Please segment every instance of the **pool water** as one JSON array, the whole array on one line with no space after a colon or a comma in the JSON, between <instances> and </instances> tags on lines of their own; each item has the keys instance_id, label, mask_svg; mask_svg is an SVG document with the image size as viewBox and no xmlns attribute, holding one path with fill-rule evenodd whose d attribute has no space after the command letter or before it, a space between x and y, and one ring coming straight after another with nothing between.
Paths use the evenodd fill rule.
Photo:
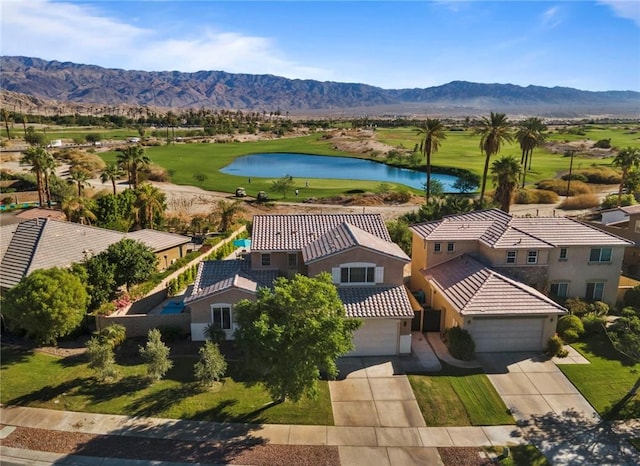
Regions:
<instances>
[{"instance_id":1,"label":"pool water","mask_svg":"<svg viewBox=\"0 0 640 466\"><path fill-rule=\"evenodd\" d=\"M179 301L171 301L164 305L160 313L161 314L174 314L181 313L185 307L183 302Z\"/></svg>"}]
</instances>

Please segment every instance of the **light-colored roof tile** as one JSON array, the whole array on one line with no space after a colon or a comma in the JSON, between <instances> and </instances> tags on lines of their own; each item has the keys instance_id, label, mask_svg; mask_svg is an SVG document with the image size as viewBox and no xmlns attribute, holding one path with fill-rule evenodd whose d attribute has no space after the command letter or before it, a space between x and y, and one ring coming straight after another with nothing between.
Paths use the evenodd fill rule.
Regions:
<instances>
[{"instance_id":1,"label":"light-colored roof tile","mask_svg":"<svg viewBox=\"0 0 640 466\"><path fill-rule=\"evenodd\" d=\"M190 238L182 235L166 232L149 229L145 229L127 233L126 233L125 237L142 242L156 252L162 251L168 249L184 244L188 243L192 240Z\"/></svg>"},{"instance_id":2,"label":"light-colored roof tile","mask_svg":"<svg viewBox=\"0 0 640 466\"><path fill-rule=\"evenodd\" d=\"M342 223L326 233L316 240L304 246L301 253L306 264L355 247L361 247L408 262L410 259L399 246L392 242L382 239L348 223Z\"/></svg>"},{"instance_id":3,"label":"light-colored roof tile","mask_svg":"<svg viewBox=\"0 0 640 466\"><path fill-rule=\"evenodd\" d=\"M298 215L256 215L253 220L252 251L300 251L306 245L317 240L326 233L343 223L348 223L378 237L390 242L391 239L382 218L379 214L302 214Z\"/></svg>"},{"instance_id":4,"label":"light-colored roof tile","mask_svg":"<svg viewBox=\"0 0 640 466\"><path fill-rule=\"evenodd\" d=\"M533 288L495 271L469 256L463 255L428 269L422 271L426 279L431 281L456 308L463 315L518 315L541 314L566 314L566 309Z\"/></svg>"},{"instance_id":5,"label":"light-colored roof tile","mask_svg":"<svg viewBox=\"0 0 640 466\"><path fill-rule=\"evenodd\" d=\"M403 286L350 287L346 286L343 287L338 287L338 293L345 306L346 312L348 317L357 318L411 318L415 315L408 297L406 288Z\"/></svg>"}]
</instances>

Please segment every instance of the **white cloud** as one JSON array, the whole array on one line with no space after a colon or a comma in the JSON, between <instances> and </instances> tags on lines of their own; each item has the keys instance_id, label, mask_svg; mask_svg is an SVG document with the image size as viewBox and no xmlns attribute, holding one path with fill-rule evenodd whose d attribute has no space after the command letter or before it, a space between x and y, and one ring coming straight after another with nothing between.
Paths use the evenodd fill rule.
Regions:
<instances>
[{"instance_id":1,"label":"white cloud","mask_svg":"<svg viewBox=\"0 0 640 466\"><path fill-rule=\"evenodd\" d=\"M46 0L3 0L0 4L0 54L5 55L19 55L112 67L153 71L174 70L189 72L201 70L219 70L257 74L272 74L294 78L332 79L332 71L302 65L288 59L269 38L249 36L231 32L208 30L191 30L188 37L162 37L163 32L124 23L119 19L107 16L100 8Z\"/></svg>"},{"instance_id":2,"label":"white cloud","mask_svg":"<svg viewBox=\"0 0 640 466\"><path fill-rule=\"evenodd\" d=\"M554 28L560 25L561 21L560 15L560 11L559 7L555 6L546 9L542 15L541 19L543 25L550 28Z\"/></svg>"},{"instance_id":3,"label":"white cloud","mask_svg":"<svg viewBox=\"0 0 640 466\"><path fill-rule=\"evenodd\" d=\"M601 0L597 3L605 5L609 7L613 10L616 15L623 18L632 20L635 24L640 26L640 3L636 0Z\"/></svg>"}]
</instances>

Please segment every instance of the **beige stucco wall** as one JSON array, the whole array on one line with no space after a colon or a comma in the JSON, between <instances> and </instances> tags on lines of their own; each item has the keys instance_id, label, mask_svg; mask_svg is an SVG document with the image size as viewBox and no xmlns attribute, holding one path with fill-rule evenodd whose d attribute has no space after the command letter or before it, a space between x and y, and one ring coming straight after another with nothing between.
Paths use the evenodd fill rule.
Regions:
<instances>
[{"instance_id":1,"label":"beige stucco wall","mask_svg":"<svg viewBox=\"0 0 640 466\"><path fill-rule=\"evenodd\" d=\"M183 334L189 334L190 330L190 316L187 312L177 314L139 314L127 315L105 316L100 315L96 317L96 324L98 331L110 325L118 324L123 325L126 329L126 333L127 337L136 337L147 336L149 329L168 327L178 327Z\"/></svg>"},{"instance_id":2,"label":"beige stucco wall","mask_svg":"<svg viewBox=\"0 0 640 466\"><path fill-rule=\"evenodd\" d=\"M211 323L211 304L231 304L232 306L239 301L243 299L255 300L256 295L247 291L238 289L229 289L217 294L205 298L190 304L189 307L191 311L191 323ZM232 322L234 319L232 309Z\"/></svg>"},{"instance_id":3,"label":"beige stucco wall","mask_svg":"<svg viewBox=\"0 0 640 466\"><path fill-rule=\"evenodd\" d=\"M358 262L363 263L373 263L376 267L384 267L383 283L390 285L402 285L404 282L406 262L392 257L377 253L367 249L357 247L349 250L308 264L308 275L313 277L321 272L326 272L331 273L334 267L338 267L342 264Z\"/></svg>"},{"instance_id":4,"label":"beige stucco wall","mask_svg":"<svg viewBox=\"0 0 640 466\"><path fill-rule=\"evenodd\" d=\"M161 251L158 251L155 253L158 258L157 266L158 270L164 270L170 266L174 261L184 256L183 248L186 246L182 245L172 248Z\"/></svg>"},{"instance_id":5,"label":"beige stucco wall","mask_svg":"<svg viewBox=\"0 0 640 466\"><path fill-rule=\"evenodd\" d=\"M261 260L262 252L256 252L252 251L250 255L251 259L251 268L257 270L278 270L282 274L286 276L291 277L297 273L306 274L306 268L303 261L301 252L292 251L290 252L270 252L271 261L269 266L263 266ZM289 267L288 262L288 255L295 253L297 256L297 267Z\"/></svg>"},{"instance_id":6,"label":"beige stucco wall","mask_svg":"<svg viewBox=\"0 0 640 466\"><path fill-rule=\"evenodd\" d=\"M591 246L578 247L574 246L568 249L568 256L566 261L559 261L556 255L551 255L548 270L548 284L556 282L569 282L568 296L584 298L586 294L587 282L605 282L603 301L612 306L617 302L618 284L622 267L622 263L624 252L624 247L613 247L611 262L607 263L589 263Z\"/></svg>"},{"instance_id":7,"label":"beige stucco wall","mask_svg":"<svg viewBox=\"0 0 640 466\"><path fill-rule=\"evenodd\" d=\"M558 254L557 250L530 248L517 248L501 249L490 248L480 244L479 251L485 262L494 267L498 267L509 266L509 267L518 266L528 267L535 266L543 266L548 264L550 259L550 254L554 253ZM506 264L506 258L507 252L512 250L517 251L516 264ZM538 259L535 265L529 264L527 263L528 253L530 250L534 250L538 252Z\"/></svg>"}]
</instances>

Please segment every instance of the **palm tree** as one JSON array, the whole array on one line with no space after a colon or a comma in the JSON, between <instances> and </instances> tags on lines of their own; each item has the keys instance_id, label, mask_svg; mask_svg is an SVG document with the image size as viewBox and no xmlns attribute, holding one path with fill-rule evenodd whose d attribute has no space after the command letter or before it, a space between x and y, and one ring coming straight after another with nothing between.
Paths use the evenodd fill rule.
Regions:
<instances>
[{"instance_id":1,"label":"palm tree","mask_svg":"<svg viewBox=\"0 0 640 466\"><path fill-rule=\"evenodd\" d=\"M5 108L1 108L0 111L2 118L4 122L7 136L8 139L11 139L10 131L9 126L9 113Z\"/></svg>"},{"instance_id":2,"label":"palm tree","mask_svg":"<svg viewBox=\"0 0 640 466\"><path fill-rule=\"evenodd\" d=\"M618 194L618 206L621 206L621 198L623 189L626 184L629 177L629 174L632 168L640 166L640 149L636 148L628 147L627 148L620 150L612 162L612 165L621 169L622 173L621 181Z\"/></svg>"},{"instance_id":3,"label":"palm tree","mask_svg":"<svg viewBox=\"0 0 640 466\"><path fill-rule=\"evenodd\" d=\"M480 205L483 206L490 160L491 156L497 154L500 150L503 143L513 141L513 137L510 132L510 124L505 114L491 112L489 118L483 116L473 134L481 136L479 147L486 157L484 167L483 174L480 197Z\"/></svg>"},{"instance_id":4,"label":"palm tree","mask_svg":"<svg viewBox=\"0 0 640 466\"><path fill-rule=\"evenodd\" d=\"M231 227L236 217L241 213L246 212L246 210L240 201L230 202L223 200L219 200L216 205L216 209L212 213L213 218L219 221L219 231L224 232L228 231Z\"/></svg>"},{"instance_id":5,"label":"palm tree","mask_svg":"<svg viewBox=\"0 0 640 466\"><path fill-rule=\"evenodd\" d=\"M425 122L423 127L416 129L417 133L422 136L421 147L421 151L425 157L426 163L426 203L429 203L431 188L431 154L437 152L440 146L442 140L446 139L446 135L444 131L444 126L441 120L428 118Z\"/></svg>"},{"instance_id":6,"label":"palm tree","mask_svg":"<svg viewBox=\"0 0 640 466\"><path fill-rule=\"evenodd\" d=\"M100 177L102 183L106 183L107 181L111 181L113 189L113 194L116 195L116 180L122 177L123 173L122 169L115 163L109 163L103 170Z\"/></svg>"},{"instance_id":7,"label":"palm tree","mask_svg":"<svg viewBox=\"0 0 640 466\"><path fill-rule=\"evenodd\" d=\"M87 183L89 176L87 172L81 169L70 170L70 177L69 181L76 184L78 189L78 197L82 197L82 189L89 185Z\"/></svg>"},{"instance_id":8,"label":"palm tree","mask_svg":"<svg viewBox=\"0 0 640 466\"><path fill-rule=\"evenodd\" d=\"M31 147L24 152L20 162L23 165L31 165L31 172L35 175L40 207L44 205L45 194L46 190L44 186L48 186L48 180L45 182L45 178L48 179L48 171L55 167L55 162L52 156L42 147L38 146L39 147Z\"/></svg>"},{"instance_id":9,"label":"palm tree","mask_svg":"<svg viewBox=\"0 0 640 466\"><path fill-rule=\"evenodd\" d=\"M79 196L73 196L64 199L62 203L62 210L70 222L90 225L92 221L96 221L97 218L90 208L91 201L85 197Z\"/></svg>"},{"instance_id":10,"label":"palm tree","mask_svg":"<svg viewBox=\"0 0 640 466\"><path fill-rule=\"evenodd\" d=\"M532 157L534 148L542 144L547 137L547 127L540 118L535 117L531 117L519 123L515 136L520 145L522 152L521 161L519 162L523 165L522 176L522 187L525 187L526 175L527 169L531 171Z\"/></svg>"},{"instance_id":11,"label":"palm tree","mask_svg":"<svg viewBox=\"0 0 640 466\"><path fill-rule=\"evenodd\" d=\"M153 228L154 219L156 215L163 213L166 206L166 198L164 193L160 189L150 184L146 183L139 186L135 191L137 199L134 205L138 210L138 224L144 228Z\"/></svg>"},{"instance_id":12,"label":"palm tree","mask_svg":"<svg viewBox=\"0 0 640 466\"><path fill-rule=\"evenodd\" d=\"M496 188L494 195L494 200L500 204L500 209L505 212L509 212L513 192L518 185L521 167L516 158L512 156L505 156L498 160L494 161L491 167L491 172L493 176L493 181Z\"/></svg>"},{"instance_id":13,"label":"palm tree","mask_svg":"<svg viewBox=\"0 0 640 466\"><path fill-rule=\"evenodd\" d=\"M138 171L142 168L149 165L151 162L150 158L145 155L143 146L137 145L118 149L117 161L119 166L126 170L128 174L129 187L137 188L138 184Z\"/></svg>"}]
</instances>

